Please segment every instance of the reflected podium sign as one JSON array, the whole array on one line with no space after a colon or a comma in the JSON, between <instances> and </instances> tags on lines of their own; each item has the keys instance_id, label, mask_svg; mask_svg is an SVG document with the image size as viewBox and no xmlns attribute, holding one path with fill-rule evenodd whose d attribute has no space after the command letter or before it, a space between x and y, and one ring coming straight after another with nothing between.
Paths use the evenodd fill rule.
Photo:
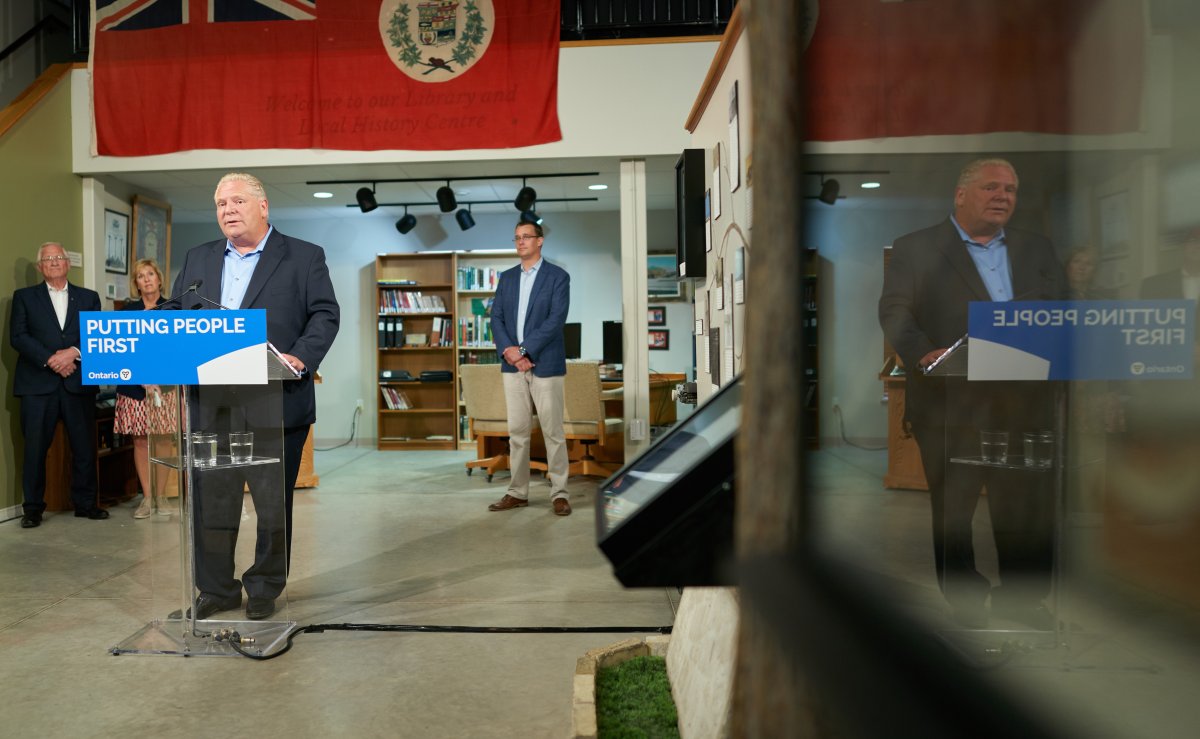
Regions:
<instances>
[{"instance_id":1,"label":"reflected podium sign","mask_svg":"<svg viewBox=\"0 0 1200 739\"><path fill-rule=\"evenodd\" d=\"M233 655L244 653L264 656L281 650L295 622L290 620L285 586L287 565L282 422L282 383L300 376L267 340L265 310L184 310L81 312L81 370L85 384L144 386L150 468L148 495L154 498L156 513L138 524L149 528L140 562L126 575L131 596L146 615L146 625L109 650L114 654ZM244 616L242 591L276 600L276 611L269 619L249 620ZM223 594L220 612L194 613L192 606L200 592Z\"/></svg>"}]
</instances>

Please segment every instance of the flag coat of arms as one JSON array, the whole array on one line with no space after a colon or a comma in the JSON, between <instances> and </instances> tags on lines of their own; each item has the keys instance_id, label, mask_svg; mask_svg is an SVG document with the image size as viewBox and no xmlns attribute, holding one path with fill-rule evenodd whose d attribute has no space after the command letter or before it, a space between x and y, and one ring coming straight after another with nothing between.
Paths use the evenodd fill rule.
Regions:
<instances>
[{"instance_id":1,"label":"flag coat of arms","mask_svg":"<svg viewBox=\"0 0 1200 739\"><path fill-rule=\"evenodd\" d=\"M552 0L320 0L211 0L92 0L91 72L96 154L116 156L141 156L197 149L249 149L434 150L514 148L561 140L557 109L560 4Z\"/></svg>"}]
</instances>

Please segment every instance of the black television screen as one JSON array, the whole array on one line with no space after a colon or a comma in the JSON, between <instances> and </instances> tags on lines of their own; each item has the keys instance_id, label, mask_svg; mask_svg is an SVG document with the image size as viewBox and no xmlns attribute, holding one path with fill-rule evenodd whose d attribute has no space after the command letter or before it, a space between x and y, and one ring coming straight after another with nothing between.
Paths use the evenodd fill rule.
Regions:
<instances>
[{"instance_id":1,"label":"black television screen","mask_svg":"<svg viewBox=\"0 0 1200 739\"><path fill-rule=\"evenodd\" d=\"M598 544L613 566L615 576L628 587L730 584L725 568L732 557L734 498L734 445L740 418L742 390L740 375L601 485L596 512Z\"/></svg>"},{"instance_id":2,"label":"black television screen","mask_svg":"<svg viewBox=\"0 0 1200 739\"><path fill-rule=\"evenodd\" d=\"M582 355L581 344L581 323L565 323L563 329L566 357L568 359L580 359Z\"/></svg>"},{"instance_id":3,"label":"black television screen","mask_svg":"<svg viewBox=\"0 0 1200 739\"><path fill-rule=\"evenodd\" d=\"M606 364L613 364L618 365L623 364L623 327L621 321L604 321L602 325L602 362Z\"/></svg>"}]
</instances>

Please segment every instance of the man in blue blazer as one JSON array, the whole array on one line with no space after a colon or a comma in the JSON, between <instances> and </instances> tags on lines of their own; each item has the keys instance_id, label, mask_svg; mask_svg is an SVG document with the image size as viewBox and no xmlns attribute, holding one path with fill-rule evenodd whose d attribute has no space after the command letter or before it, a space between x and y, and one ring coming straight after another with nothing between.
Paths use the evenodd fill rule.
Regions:
<instances>
[{"instance_id":1,"label":"man in blue blazer","mask_svg":"<svg viewBox=\"0 0 1200 739\"><path fill-rule=\"evenodd\" d=\"M14 291L9 340L19 356L14 378L14 394L21 399L20 417L25 446L23 461L23 506L22 529L40 526L45 508L46 458L58 421L63 420L72 453L72 473L71 494L76 516L97 520L109 518L109 513L96 505L97 487L95 449L95 397L99 388L95 385L82 385L79 367L80 311L100 311L102 306L97 292L67 283L69 260L61 244L49 241L38 249L36 268L45 279L43 283Z\"/></svg>"},{"instance_id":2,"label":"man in blue blazer","mask_svg":"<svg viewBox=\"0 0 1200 739\"><path fill-rule=\"evenodd\" d=\"M566 371L566 354L563 330L570 303L570 278L566 271L544 260L541 255L544 238L542 225L523 221L516 226L514 238L520 264L501 274L492 308L491 325L500 359L507 407L510 453L511 481L505 496L488 507L492 511L503 511L528 506L530 441L533 413L535 409L546 448L552 507L556 515L565 516L571 513L566 487L569 465L563 428L564 382Z\"/></svg>"},{"instance_id":3,"label":"man in blue blazer","mask_svg":"<svg viewBox=\"0 0 1200 739\"><path fill-rule=\"evenodd\" d=\"M293 494L305 441L315 417L315 396L312 376L332 345L340 324L340 313L322 247L281 234L270 226L268 201L261 182L250 174L232 173L222 177L214 194L219 225L225 238L189 249L173 289L182 309L209 308L218 303L228 309L266 309L267 338L302 375L300 379L284 381L282 403L283 449L274 451L267 445L278 436L278 426L262 428L255 436L255 457L283 453L283 511L278 511L278 490L271 490L266 471L253 467L197 476L206 489L194 496L196 553L196 618L203 619L215 613L240 607L243 584L249 599L246 612L249 619L263 619L275 612L275 601L284 586L291 547ZM265 402L259 386L233 386L201 392L199 406L193 409L193 431L255 431L258 424L271 423L274 413L257 410ZM258 514L258 537L254 563L239 582L234 576L234 556L242 499L243 480L249 483Z\"/></svg>"}]
</instances>

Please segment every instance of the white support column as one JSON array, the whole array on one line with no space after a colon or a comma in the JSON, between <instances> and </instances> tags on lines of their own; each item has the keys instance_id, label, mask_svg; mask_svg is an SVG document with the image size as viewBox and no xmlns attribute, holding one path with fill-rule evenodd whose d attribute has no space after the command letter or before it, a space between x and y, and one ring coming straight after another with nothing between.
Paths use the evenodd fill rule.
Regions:
<instances>
[{"instance_id":1,"label":"white support column","mask_svg":"<svg viewBox=\"0 0 1200 739\"><path fill-rule=\"evenodd\" d=\"M633 459L649 446L649 370L647 336L647 225L645 160L622 160L620 165L622 297L624 338L623 353L625 448L626 460Z\"/></svg>"}]
</instances>

